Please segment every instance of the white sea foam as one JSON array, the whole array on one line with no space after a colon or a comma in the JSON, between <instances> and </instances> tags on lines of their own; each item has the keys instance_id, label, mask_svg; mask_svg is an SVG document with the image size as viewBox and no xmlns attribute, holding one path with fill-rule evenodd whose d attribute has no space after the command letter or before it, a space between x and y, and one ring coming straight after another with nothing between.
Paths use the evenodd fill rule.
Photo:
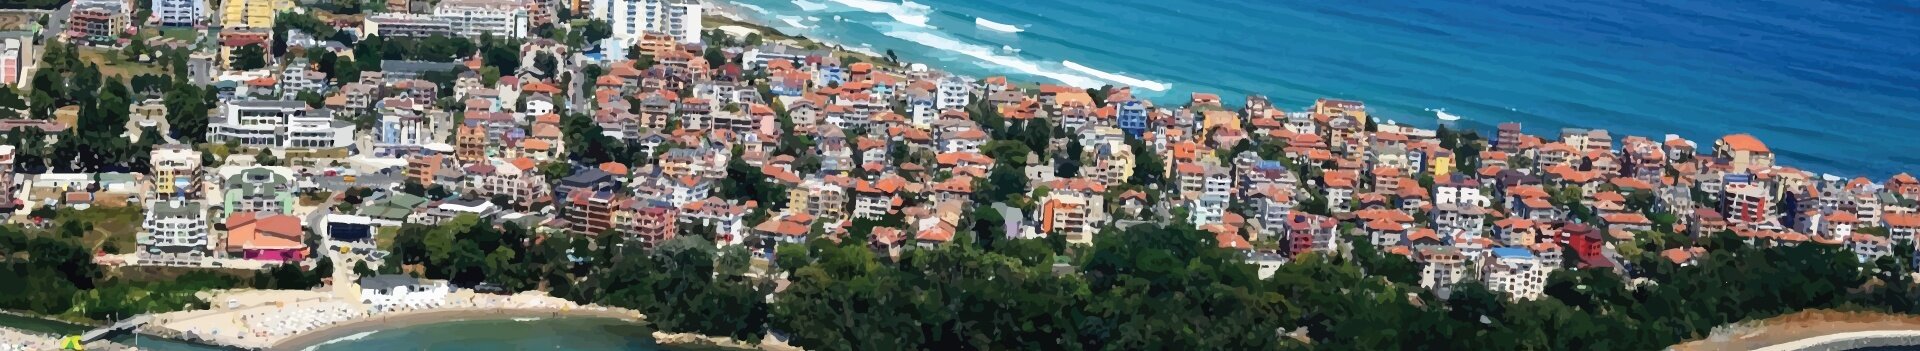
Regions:
<instances>
[{"instance_id":1,"label":"white sea foam","mask_svg":"<svg viewBox=\"0 0 1920 351\"><path fill-rule=\"evenodd\" d=\"M739 7L753 11L757 13L765 14L770 13L763 8L754 5L741 2L733 2L732 4Z\"/></svg>"},{"instance_id":2,"label":"white sea foam","mask_svg":"<svg viewBox=\"0 0 1920 351\"><path fill-rule=\"evenodd\" d=\"M984 62L1009 68L1027 74L1049 78L1071 86L1086 88L1096 88L1102 86L1104 82L1095 78L1043 67L1038 63L1015 56L996 53L993 48L962 42L939 34L917 31L894 30L884 33L888 36L916 43L933 48L961 54Z\"/></svg>"},{"instance_id":3,"label":"white sea foam","mask_svg":"<svg viewBox=\"0 0 1920 351\"><path fill-rule=\"evenodd\" d=\"M927 14L931 11L931 7L909 1L898 3L874 0L830 0L836 3L857 9L866 12L887 15L898 22L918 27L929 27Z\"/></svg>"},{"instance_id":4,"label":"white sea foam","mask_svg":"<svg viewBox=\"0 0 1920 351\"><path fill-rule=\"evenodd\" d=\"M820 21L820 17L809 16L805 18L806 21L811 22L816 22Z\"/></svg>"},{"instance_id":5,"label":"white sea foam","mask_svg":"<svg viewBox=\"0 0 1920 351\"><path fill-rule=\"evenodd\" d=\"M370 331L366 332L361 332L344 337L338 338L304 348L303 351L315 351L318 347L331 344L354 341L363 339L375 333L375 331Z\"/></svg>"},{"instance_id":6,"label":"white sea foam","mask_svg":"<svg viewBox=\"0 0 1920 351\"><path fill-rule=\"evenodd\" d=\"M803 0L794 0L791 2L802 10L810 12L822 10L827 8L826 3L816 2L811 2Z\"/></svg>"},{"instance_id":7,"label":"white sea foam","mask_svg":"<svg viewBox=\"0 0 1920 351\"><path fill-rule=\"evenodd\" d=\"M978 26L992 30L1009 33L1017 33L1025 31L1018 26L996 22L990 20L983 17L976 17L975 22Z\"/></svg>"},{"instance_id":8,"label":"white sea foam","mask_svg":"<svg viewBox=\"0 0 1920 351\"><path fill-rule=\"evenodd\" d=\"M802 29L809 28L802 22L802 18L795 16L776 16L776 19L778 19L784 23L797 29Z\"/></svg>"},{"instance_id":9,"label":"white sea foam","mask_svg":"<svg viewBox=\"0 0 1920 351\"><path fill-rule=\"evenodd\" d=\"M526 318L512 318L511 320L518 322L525 322L538 321L543 319L544 318L534 317L528 317Z\"/></svg>"},{"instance_id":10,"label":"white sea foam","mask_svg":"<svg viewBox=\"0 0 1920 351\"><path fill-rule=\"evenodd\" d=\"M1098 70L1070 61L1062 61L1062 65L1070 69L1102 79L1134 87L1155 91L1165 91L1170 88L1170 84L1135 78L1113 73Z\"/></svg>"}]
</instances>

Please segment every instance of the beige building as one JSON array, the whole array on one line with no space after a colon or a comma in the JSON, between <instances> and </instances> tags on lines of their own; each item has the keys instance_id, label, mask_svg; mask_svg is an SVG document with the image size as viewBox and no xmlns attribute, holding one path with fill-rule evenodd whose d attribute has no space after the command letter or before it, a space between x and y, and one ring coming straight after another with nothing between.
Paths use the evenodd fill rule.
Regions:
<instances>
[{"instance_id":1,"label":"beige building","mask_svg":"<svg viewBox=\"0 0 1920 351\"><path fill-rule=\"evenodd\" d=\"M1715 158L1728 160L1733 169L1743 173L1752 168L1771 168L1774 161L1774 156L1763 142L1748 134L1731 134L1723 137L1715 142L1714 153Z\"/></svg>"}]
</instances>

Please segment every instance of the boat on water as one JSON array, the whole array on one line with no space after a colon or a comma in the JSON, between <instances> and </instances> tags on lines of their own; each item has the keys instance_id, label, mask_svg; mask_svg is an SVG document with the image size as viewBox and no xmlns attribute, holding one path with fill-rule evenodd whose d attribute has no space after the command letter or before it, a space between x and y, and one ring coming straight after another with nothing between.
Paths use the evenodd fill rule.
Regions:
<instances>
[{"instance_id":1,"label":"boat on water","mask_svg":"<svg viewBox=\"0 0 1920 351\"><path fill-rule=\"evenodd\" d=\"M1451 114L1447 112L1443 109L1434 109L1437 118L1442 121L1456 121L1461 119L1461 117L1457 115Z\"/></svg>"}]
</instances>

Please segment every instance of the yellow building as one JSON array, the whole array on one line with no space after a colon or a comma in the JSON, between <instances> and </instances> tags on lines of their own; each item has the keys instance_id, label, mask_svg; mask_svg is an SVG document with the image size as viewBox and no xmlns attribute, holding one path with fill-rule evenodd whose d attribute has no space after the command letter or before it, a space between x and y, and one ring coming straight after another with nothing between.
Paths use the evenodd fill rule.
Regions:
<instances>
[{"instance_id":1,"label":"yellow building","mask_svg":"<svg viewBox=\"0 0 1920 351\"><path fill-rule=\"evenodd\" d=\"M273 27L276 15L281 11L294 9L294 3L290 0L227 0L222 4L221 15L221 24L228 29L243 28L268 29Z\"/></svg>"},{"instance_id":2,"label":"yellow building","mask_svg":"<svg viewBox=\"0 0 1920 351\"><path fill-rule=\"evenodd\" d=\"M187 145L179 144L169 144L154 147L150 157L151 167L150 167L152 187L151 193L161 196L177 196L198 197L198 194L190 194L186 192L199 191L192 186L197 181L200 168L201 154Z\"/></svg>"},{"instance_id":3,"label":"yellow building","mask_svg":"<svg viewBox=\"0 0 1920 351\"><path fill-rule=\"evenodd\" d=\"M1433 179L1439 179L1444 178L1450 175L1454 167L1454 156L1449 152L1437 152L1428 163Z\"/></svg>"}]
</instances>

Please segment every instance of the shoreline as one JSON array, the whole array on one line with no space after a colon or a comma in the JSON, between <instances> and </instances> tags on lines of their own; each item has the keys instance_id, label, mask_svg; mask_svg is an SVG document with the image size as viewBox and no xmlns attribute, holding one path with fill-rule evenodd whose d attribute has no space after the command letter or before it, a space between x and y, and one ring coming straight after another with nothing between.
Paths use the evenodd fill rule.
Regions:
<instances>
[{"instance_id":1,"label":"shoreline","mask_svg":"<svg viewBox=\"0 0 1920 351\"><path fill-rule=\"evenodd\" d=\"M1920 330L1875 330L1841 333L1807 338L1773 345L1756 349L1760 351L1832 351L1853 350L1876 347L1895 347L1920 345Z\"/></svg>"},{"instance_id":2,"label":"shoreline","mask_svg":"<svg viewBox=\"0 0 1920 351\"><path fill-rule=\"evenodd\" d=\"M769 42L784 40L804 44L809 43L816 44L825 49L858 57L864 62L903 70L907 62L897 62L888 60L883 54L889 48L871 47L858 47L812 37L798 33L789 33L764 22L743 14L734 5L718 1L709 10L705 20L712 22L717 19L724 21L713 26L714 29L729 25L742 27L757 32Z\"/></svg>"},{"instance_id":3,"label":"shoreline","mask_svg":"<svg viewBox=\"0 0 1920 351\"><path fill-rule=\"evenodd\" d=\"M1702 350L1850 350L1867 347L1920 345L1920 316L1916 316L1863 311L1822 310L1801 311L1767 318L1723 325L1715 328L1710 334L1669 346L1669 350L1681 351Z\"/></svg>"},{"instance_id":4,"label":"shoreline","mask_svg":"<svg viewBox=\"0 0 1920 351\"><path fill-rule=\"evenodd\" d=\"M520 318L603 318L618 319L644 326L645 316L616 310L578 309L567 310L549 309L442 309L418 311L366 318L337 324L292 336L268 346L263 350L303 350L357 334L425 324L470 320L490 320Z\"/></svg>"}]
</instances>

